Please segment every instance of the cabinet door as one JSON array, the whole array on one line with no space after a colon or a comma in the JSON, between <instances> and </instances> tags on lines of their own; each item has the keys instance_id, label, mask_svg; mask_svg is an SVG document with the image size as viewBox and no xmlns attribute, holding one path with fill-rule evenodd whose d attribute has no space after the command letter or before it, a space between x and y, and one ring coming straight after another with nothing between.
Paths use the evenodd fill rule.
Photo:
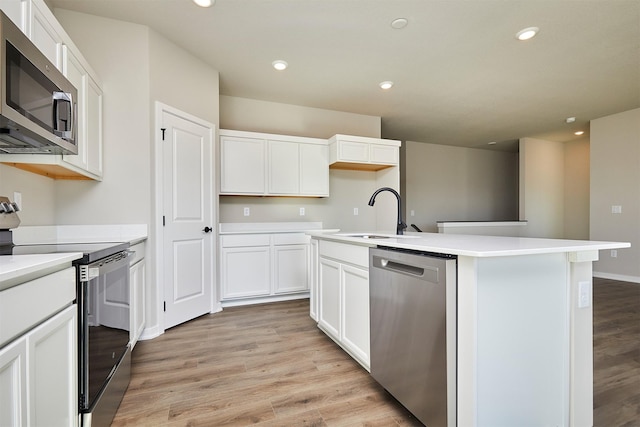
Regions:
<instances>
[{"instance_id":1,"label":"cabinet door","mask_svg":"<svg viewBox=\"0 0 640 427\"><path fill-rule=\"evenodd\" d=\"M87 170L97 178L102 178L103 174L103 123L102 119L103 115L102 107L103 103L103 93L98 83L89 75L88 80L86 102L86 126Z\"/></svg>"},{"instance_id":2,"label":"cabinet door","mask_svg":"<svg viewBox=\"0 0 640 427\"><path fill-rule=\"evenodd\" d=\"M43 2L40 6L38 2L32 2L31 14L31 30L30 39L34 44L58 69L62 69L62 37L60 36L52 23L55 19L50 11L46 7Z\"/></svg>"},{"instance_id":3,"label":"cabinet door","mask_svg":"<svg viewBox=\"0 0 640 427\"><path fill-rule=\"evenodd\" d=\"M374 144L371 144L370 150L371 158L371 163L384 164L397 165L399 162L398 155L399 157L399 151L398 147Z\"/></svg>"},{"instance_id":4,"label":"cabinet door","mask_svg":"<svg viewBox=\"0 0 640 427\"><path fill-rule=\"evenodd\" d=\"M360 142L348 141L338 141L338 158L340 161L361 162L367 163L370 160L369 155L369 144Z\"/></svg>"},{"instance_id":5,"label":"cabinet door","mask_svg":"<svg viewBox=\"0 0 640 427\"><path fill-rule=\"evenodd\" d=\"M341 287L343 328L342 331L341 342L368 369L370 365L369 357L370 353L369 296L369 275L367 270L343 264L341 273L342 289Z\"/></svg>"},{"instance_id":6,"label":"cabinet door","mask_svg":"<svg viewBox=\"0 0 640 427\"><path fill-rule=\"evenodd\" d=\"M320 257L319 270L319 289L318 294L319 298L318 317L318 323L326 333L334 337L336 340L340 340L341 321L340 268L340 264L334 261Z\"/></svg>"},{"instance_id":7,"label":"cabinet door","mask_svg":"<svg viewBox=\"0 0 640 427\"><path fill-rule=\"evenodd\" d=\"M221 162L221 193L234 194L264 194L266 189L265 182L265 141L261 139L220 136Z\"/></svg>"},{"instance_id":8,"label":"cabinet door","mask_svg":"<svg viewBox=\"0 0 640 427\"><path fill-rule=\"evenodd\" d=\"M29 12L29 0L0 0L0 8L11 20L16 26L22 30L22 32L28 35Z\"/></svg>"},{"instance_id":9,"label":"cabinet door","mask_svg":"<svg viewBox=\"0 0 640 427\"><path fill-rule=\"evenodd\" d=\"M87 115L87 107L86 100L88 81L88 77L84 68L74 53L67 46L63 46L63 73L68 80L74 85L78 92L77 99L77 137L78 155L63 155L63 160L67 163L74 165L82 169L87 169L88 165L87 135L86 131Z\"/></svg>"},{"instance_id":10,"label":"cabinet door","mask_svg":"<svg viewBox=\"0 0 640 427\"><path fill-rule=\"evenodd\" d=\"M130 318L130 338L133 349L144 328L145 322L145 261L141 260L133 265L130 270L130 283L131 301L130 305L131 309Z\"/></svg>"},{"instance_id":11,"label":"cabinet door","mask_svg":"<svg viewBox=\"0 0 640 427\"><path fill-rule=\"evenodd\" d=\"M264 247L222 248L222 267L221 271L222 289L222 299L228 299L269 295L270 293L270 249L268 245Z\"/></svg>"},{"instance_id":12,"label":"cabinet door","mask_svg":"<svg viewBox=\"0 0 640 427\"><path fill-rule=\"evenodd\" d=\"M318 239L311 239L310 244L310 255L309 259L310 261L309 270L310 292L310 316L313 320L318 321L318 291L319 269L319 264Z\"/></svg>"},{"instance_id":13,"label":"cabinet door","mask_svg":"<svg viewBox=\"0 0 640 427\"><path fill-rule=\"evenodd\" d=\"M299 156L299 144L292 142L278 141L268 140L268 153L269 183L268 194L280 194L291 195L299 193L299 177L300 173Z\"/></svg>"},{"instance_id":14,"label":"cabinet door","mask_svg":"<svg viewBox=\"0 0 640 427\"><path fill-rule=\"evenodd\" d=\"M37 327L27 335L27 345L29 357L28 366L30 425L73 426L77 425L78 417L77 372L77 306L73 305Z\"/></svg>"},{"instance_id":15,"label":"cabinet door","mask_svg":"<svg viewBox=\"0 0 640 427\"><path fill-rule=\"evenodd\" d=\"M299 148L300 152L300 194L310 196L329 196L329 167L328 163L329 151L328 146L317 144L300 144Z\"/></svg>"},{"instance_id":16,"label":"cabinet door","mask_svg":"<svg viewBox=\"0 0 640 427\"><path fill-rule=\"evenodd\" d=\"M27 377L26 373L27 365L27 353L26 338L19 338L6 347L0 350L0 426L15 427L27 425Z\"/></svg>"},{"instance_id":17,"label":"cabinet door","mask_svg":"<svg viewBox=\"0 0 640 427\"><path fill-rule=\"evenodd\" d=\"M287 246L274 246L274 263L275 267L274 276L274 293L289 293L306 291L309 289L308 274L308 245L289 245Z\"/></svg>"}]
</instances>

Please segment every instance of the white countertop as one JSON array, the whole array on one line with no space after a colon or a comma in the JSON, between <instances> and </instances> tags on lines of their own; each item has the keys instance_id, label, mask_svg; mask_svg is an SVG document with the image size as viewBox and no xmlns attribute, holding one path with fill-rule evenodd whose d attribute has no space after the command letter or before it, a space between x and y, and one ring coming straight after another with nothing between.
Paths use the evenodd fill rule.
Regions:
<instances>
[{"instance_id":1,"label":"white countertop","mask_svg":"<svg viewBox=\"0 0 640 427\"><path fill-rule=\"evenodd\" d=\"M605 249L616 249L627 248L631 246L629 242L610 242L514 237L429 233L417 233L409 232L401 236L390 234L371 232L373 233L343 233L330 234L319 232L310 231L306 233L318 239L338 241L372 247L382 246L437 253L476 257L497 257L569 252L595 251ZM379 239L349 236L353 234L364 235L368 234L387 237Z\"/></svg>"},{"instance_id":2,"label":"white countertop","mask_svg":"<svg viewBox=\"0 0 640 427\"><path fill-rule=\"evenodd\" d=\"M54 254L12 255L6 255L0 256L0 291L20 283L62 268L67 266L71 267L71 262L82 257L83 253L58 253Z\"/></svg>"}]
</instances>

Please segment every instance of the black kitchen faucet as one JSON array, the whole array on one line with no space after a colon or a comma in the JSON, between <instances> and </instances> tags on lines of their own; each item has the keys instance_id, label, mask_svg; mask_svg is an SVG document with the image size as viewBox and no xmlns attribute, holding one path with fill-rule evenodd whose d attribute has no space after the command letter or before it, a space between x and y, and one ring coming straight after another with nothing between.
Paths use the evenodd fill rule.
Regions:
<instances>
[{"instance_id":1,"label":"black kitchen faucet","mask_svg":"<svg viewBox=\"0 0 640 427\"><path fill-rule=\"evenodd\" d=\"M401 197L398 192L393 189L389 187L383 187L376 190L371 197L368 203L369 206L373 206L375 202L375 199L378 194L383 191L388 191L394 194L397 200L397 222L396 235L403 235L403 230L407 228L406 224L402 218Z\"/></svg>"}]
</instances>

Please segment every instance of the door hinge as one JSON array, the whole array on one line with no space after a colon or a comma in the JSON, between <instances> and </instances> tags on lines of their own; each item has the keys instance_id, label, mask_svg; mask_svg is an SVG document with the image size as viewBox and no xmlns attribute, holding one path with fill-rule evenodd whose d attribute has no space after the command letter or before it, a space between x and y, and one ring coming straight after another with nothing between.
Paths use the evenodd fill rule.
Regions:
<instances>
[{"instance_id":1,"label":"door hinge","mask_svg":"<svg viewBox=\"0 0 640 427\"><path fill-rule=\"evenodd\" d=\"M160 129L162 133L162 139L164 142L165 138L165 134L166 128L162 128Z\"/></svg>"},{"instance_id":2,"label":"door hinge","mask_svg":"<svg viewBox=\"0 0 640 427\"><path fill-rule=\"evenodd\" d=\"M162 221L163 226L166 226L165 217L163 214Z\"/></svg>"},{"instance_id":3,"label":"door hinge","mask_svg":"<svg viewBox=\"0 0 640 427\"><path fill-rule=\"evenodd\" d=\"M165 313L166 311L166 301L164 301L163 304L163 309Z\"/></svg>"}]
</instances>

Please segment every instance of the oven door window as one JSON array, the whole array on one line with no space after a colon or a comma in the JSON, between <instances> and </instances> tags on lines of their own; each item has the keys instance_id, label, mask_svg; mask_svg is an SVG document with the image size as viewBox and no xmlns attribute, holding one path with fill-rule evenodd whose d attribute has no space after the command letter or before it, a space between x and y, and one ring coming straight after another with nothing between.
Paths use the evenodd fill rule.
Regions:
<instances>
[{"instance_id":1,"label":"oven door window","mask_svg":"<svg viewBox=\"0 0 640 427\"><path fill-rule=\"evenodd\" d=\"M87 404L90 405L95 399L109 379L114 367L125 353L129 340L130 317L129 296L129 273L128 264L120 268L107 272L87 283L86 317L88 326L85 330L88 336L88 365L85 373L88 377L88 389Z\"/></svg>"}]
</instances>

